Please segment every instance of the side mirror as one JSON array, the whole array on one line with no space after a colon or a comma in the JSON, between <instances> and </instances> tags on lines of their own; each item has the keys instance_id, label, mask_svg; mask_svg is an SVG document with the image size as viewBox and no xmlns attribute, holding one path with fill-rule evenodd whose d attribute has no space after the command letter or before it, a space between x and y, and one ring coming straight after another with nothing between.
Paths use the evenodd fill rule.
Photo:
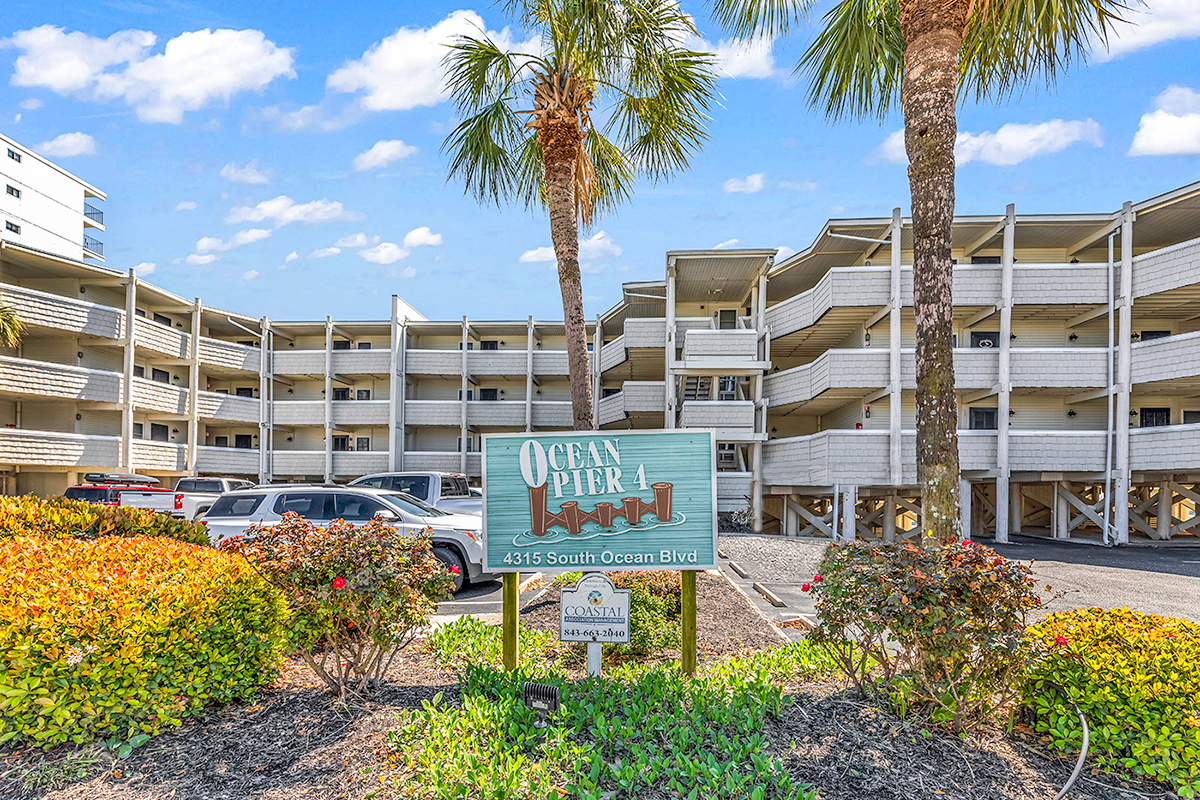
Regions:
<instances>
[{"instance_id":1,"label":"side mirror","mask_svg":"<svg viewBox=\"0 0 1200 800\"><path fill-rule=\"evenodd\" d=\"M394 511L383 509L376 512L373 517L375 520L386 521L394 521L398 519L398 516Z\"/></svg>"}]
</instances>

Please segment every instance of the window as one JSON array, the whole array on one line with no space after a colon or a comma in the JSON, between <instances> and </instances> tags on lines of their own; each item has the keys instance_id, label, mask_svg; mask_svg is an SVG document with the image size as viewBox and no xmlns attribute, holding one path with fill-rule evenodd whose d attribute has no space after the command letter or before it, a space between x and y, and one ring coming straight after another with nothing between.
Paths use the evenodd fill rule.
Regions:
<instances>
[{"instance_id":1,"label":"window","mask_svg":"<svg viewBox=\"0 0 1200 800\"><path fill-rule=\"evenodd\" d=\"M288 512L294 512L307 519L316 520L325 520L332 519L327 502L330 496L325 493L309 493L291 493L281 494L277 499L272 510L276 513L281 515Z\"/></svg>"},{"instance_id":2,"label":"window","mask_svg":"<svg viewBox=\"0 0 1200 800\"><path fill-rule=\"evenodd\" d=\"M245 397L252 398L254 395L254 391L253 387L237 387L235 390L235 395L241 397Z\"/></svg>"},{"instance_id":3,"label":"window","mask_svg":"<svg viewBox=\"0 0 1200 800\"><path fill-rule=\"evenodd\" d=\"M133 425L133 436L138 439L142 439L144 435L143 423L135 422Z\"/></svg>"},{"instance_id":4,"label":"window","mask_svg":"<svg viewBox=\"0 0 1200 800\"><path fill-rule=\"evenodd\" d=\"M332 450L335 452L346 452L350 451L349 436L341 435L343 436L334 436Z\"/></svg>"},{"instance_id":5,"label":"window","mask_svg":"<svg viewBox=\"0 0 1200 800\"><path fill-rule=\"evenodd\" d=\"M469 401L474 399L474 391L468 388L467 393L467 400ZM462 396L462 392L461 388L458 392L458 398L461 402Z\"/></svg>"},{"instance_id":6,"label":"window","mask_svg":"<svg viewBox=\"0 0 1200 800\"><path fill-rule=\"evenodd\" d=\"M355 438L355 449L360 452L368 452L371 450L370 443L371 445L371 440L369 436L364 437L360 436Z\"/></svg>"},{"instance_id":7,"label":"window","mask_svg":"<svg viewBox=\"0 0 1200 800\"><path fill-rule=\"evenodd\" d=\"M969 410L969 430L998 430L997 413L997 408L991 407L971 407Z\"/></svg>"},{"instance_id":8,"label":"window","mask_svg":"<svg viewBox=\"0 0 1200 800\"><path fill-rule=\"evenodd\" d=\"M236 434L234 447L241 449L252 449L252 434Z\"/></svg>"},{"instance_id":9,"label":"window","mask_svg":"<svg viewBox=\"0 0 1200 800\"><path fill-rule=\"evenodd\" d=\"M413 496L408 494L388 494L387 496L391 502L406 511L420 517L430 517L447 516L446 512L441 511Z\"/></svg>"},{"instance_id":10,"label":"window","mask_svg":"<svg viewBox=\"0 0 1200 800\"><path fill-rule=\"evenodd\" d=\"M91 487L70 487L65 491L63 496L68 499L72 499L83 500L92 503L108 503L117 504L119 501L119 495L117 491L110 489Z\"/></svg>"},{"instance_id":11,"label":"window","mask_svg":"<svg viewBox=\"0 0 1200 800\"><path fill-rule=\"evenodd\" d=\"M169 440L169 428L166 424L151 423L151 434L150 439L153 441L160 441L165 442Z\"/></svg>"},{"instance_id":12,"label":"window","mask_svg":"<svg viewBox=\"0 0 1200 800\"><path fill-rule=\"evenodd\" d=\"M971 256L971 265L998 265L1002 263L1001 256Z\"/></svg>"},{"instance_id":13,"label":"window","mask_svg":"<svg viewBox=\"0 0 1200 800\"><path fill-rule=\"evenodd\" d=\"M336 351L350 350L351 341L347 340L333 340L332 345L332 349Z\"/></svg>"},{"instance_id":14,"label":"window","mask_svg":"<svg viewBox=\"0 0 1200 800\"><path fill-rule=\"evenodd\" d=\"M357 343L357 349L362 350L368 350L372 349L372 342L367 342L361 341Z\"/></svg>"},{"instance_id":15,"label":"window","mask_svg":"<svg viewBox=\"0 0 1200 800\"><path fill-rule=\"evenodd\" d=\"M220 447L228 447L228 436L227 435L223 436L215 436L215 446Z\"/></svg>"},{"instance_id":16,"label":"window","mask_svg":"<svg viewBox=\"0 0 1200 800\"><path fill-rule=\"evenodd\" d=\"M357 389L355 395L355 400L371 400L371 389Z\"/></svg>"},{"instance_id":17,"label":"window","mask_svg":"<svg viewBox=\"0 0 1200 800\"><path fill-rule=\"evenodd\" d=\"M448 497L465 497L469 496L469 489L465 479L461 476L445 475L441 477L441 495L443 498Z\"/></svg>"},{"instance_id":18,"label":"window","mask_svg":"<svg viewBox=\"0 0 1200 800\"><path fill-rule=\"evenodd\" d=\"M474 350L474 342L467 342L467 350ZM458 348L461 352L462 348L462 344L463 343L459 342Z\"/></svg>"},{"instance_id":19,"label":"window","mask_svg":"<svg viewBox=\"0 0 1200 800\"><path fill-rule=\"evenodd\" d=\"M622 390L619 388L602 388L602 398L605 398L621 393Z\"/></svg>"},{"instance_id":20,"label":"window","mask_svg":"<svg viewBox=\"0 0 1200 800\"><path fill-rule=\"evenodd\" d=\"M995 348L999 346L1000 340L1000 336L999 332L983 332L971 331L971 348Z\"/></svg>"},{"instance_id":21,"label":"window","mask_svg":"<svg viewBox=\"0 0 1200 800\"><path fill-rule=\"evenodd\" d=\"M723 309L718 311L718 328L723 330L736 329L737 325L737 309Z\"/></svg>"},{"instance_id":22,"label":"window","mask_svg":"<svg viewBox=\"0 0 1200 800\"><path fill-rule=\"evenodd\" d=\"M342 401L350 399L350 388L333 388L333 401Z\"/></svg>"},{"instance_id":23,"label":"window","mask_svg":"<svg viewBox=\"0 0 1200 800\"><path fill-rule=\"evenodd\" d=\"M732 401L736 399L736 377L732 376L721 376L718 380L718 400L727 401Z\"/></svg>"},{"instance_id":24,"label":"window","mask_svg":"<svg viewBox=\"0 0 1200 800\"><path fill-rule=\"evenodd\" d=\"M221 493L225 490L221 481L216 479L181 479L176 485L175 492L212 492Z\"/></svg>"},{"instance_id":25,"label":"window","mask_svg":"<svg viewBox=\"0 0 1200 800\"><path fill-rule=\"evenodd\" d=\"M340 492L333 495L334 505L333 518L339 518L349 522L363 522L371 520L377 512L389 510L385 505L368 496L346 492Z\"/></svg>"},{"instance_id":26,"label":"window","mask_svg":"<svg viewBox=\"0 0 1200 800\"><path fill-rule=\"evenodd\" d=\"M144 366L138 365L134 365L133 370L134 376L140 378L144 378L145 369Z\"/></svg>"},{"instance_id":27,"label":"window","mask_svg":"<svg viewBox=\"0 0 1200 800\"><path fill-rule=\"evenodd\" d=\"M480 350L485 351L493 351L498 350L498 341L494 340L485 340L480 342Z\"/></svg>"},{"instance_id":28,"label":"window","mask_svg":"<svg viewBox=\"0 0 1200 800\"><path fill-rule=\"evenodd\" d=\"M21 162L22 158L20 153L8 147L7 152L8 157L19 163Z\"/></svg>"},{"instance_id":29,"label":"window","mask_svg":"<svg viewBox=\"0 0 1200 800\"><path fill-rule=\"evenodd\" d=\"M473 452L473 437L468 437L466 441L466 452L469 453ZM457 442L457 450L461 453L463 446L463 442L462 437L458 437Z\"/></svg>"},{"instance_id":30,"label":"window","mask_svg":"<svg viewBox=\"0 0 1200 800\"><path fill-rule=\"evenodd\" d=\"M1200 424L1200 411L1195 410L1191 411L1185 410L1183 413L1183 424Z\"/></svg>"},{"instance_id":31,"label":"window","mask_svg":"<svg viewBox=\"0 0 1200 800\"><path fill-rule=\"evenodd\" d=\"M162 314L154 313L152 317L155 322L165 325L169 327L172 325L171 319Z\"/></svg>"},{"instance_id":32,"label":"window","mask_svg":"<svg viewBox=\"0 0 1200 800\"><path fill-rule=\"evenodd\" d=\"M354 485L365 486L380 489L384 488L383 484L388 479L383 476L375 476L373 477L365 478L355 482Z\"/></svg>"},{"instance_id":33,"label":"window","mask_svg":"<svg viewBox=\"0 0 1200 800\"><path fill-rule=\"evenodd\" d=\"M5 224L6 230L15 234L20 234L21 230L20 226L10 221L6 220Z\"/></svg>"},{"instance_id":34,"label":"window","mask_svg":"<svg viewBox=\"0 0 1200 800\"><path fill-rule=\"evenodd\" d=\"M1140 337L1141 341L1147 341L1164 338L1171 336L1171 332L1166 330L1142 330Z\"/></svg>"},{"instance_id":35,"label":"window","mask_svg":"<svg viewBox=\"0 0 1200 800\"><path fill-rule=\"evenodd\" d=\"M736 445L732 443L718 443L717 448L717 462L719 467L721 466L729 468L734 466L736 462Z\"/></svg>"},{"instance_id":36,"label":"window","mask_svg":"<svg viewBox=\"0 0 1200 800\"><path fill-rule=\"evenodd\" d=\"M243 346L252 347L257 346L255 342L251 340L240 340L236 343Z\"/></svg>"},{"instance_id":37,"label":"window","mask_svg":"<svg viewBox=\"0 0 1200 800\"><path fill-rule=\"evenodd\" d=\"M495 388L481 388L479 391L479 399L482 401L498 401L498 390Z\"/></svg>"},{"instance_id":38,"label":"window","mask_svg":"<svg viewBox=\"0 0 1200 800\"><path fill-rule=\"evenodd\" d=\"M139 317L146 318L147 314L145 310L141 309L135 309L135 315Z\"/></svg>"},{"instance_id":39,"label":"window","mask_svg":"<svg viewBox=\"0 0 1200 800\"><path fill-rule=\"evenodd\" d=\"M229 495L219 498L205 514L205 518L220 517L234 517L247 516L255 512L265 498L266 494L250 494L248 495Z\"/></svg>"},{"instance_id":40,"label":"window","mask_svg":"<svg viewBox=\"0 0 1200 800\"><path fill-rule=\"evenodd\" d=\"M6 185L7 194L16 198L20 200L21 194L21 190L11 185Z\"/></svg>"},{"instance_id":41,"label":"window","mask_svg":"<svg viewBox=\"0 0 1200 800\"><path fill-rule=\"evenodd\" d=\"M429 478L426 476L398 476L390 479L391 483L390 487L392 490L408 494L421 499L429 497Z\"/></svg>"},{"instance_id":42,"label":"window","mask_svg":"<svg viewBox=\"0 0 1200 800\"><path fill-rule=\"evenodd\" d=\"M168 371L155 368L152 368L151 373L151 379L157 382L166 383L170 383L170 374Z\"/></svg>"},{"instance_id":43,"label":"window","mask_svg":"<svg viewBox=\"0 0 1200 800\"><path fill-rule=\"evenodd\" d=\"M226 388L219 388L214 390L215 393L227 395L229 394L229 390Z\"/></svg>"},{"instance_id":44,"label":"window","mask_svg":"<svg viewBox=\"0 0 1200 800\"><path fill-rule=\"evenodd\" d=\"M1170 408L1142 408L1140 411L1140 427L1158 427L1170 425Z\"/></svg>"}]
</instances>

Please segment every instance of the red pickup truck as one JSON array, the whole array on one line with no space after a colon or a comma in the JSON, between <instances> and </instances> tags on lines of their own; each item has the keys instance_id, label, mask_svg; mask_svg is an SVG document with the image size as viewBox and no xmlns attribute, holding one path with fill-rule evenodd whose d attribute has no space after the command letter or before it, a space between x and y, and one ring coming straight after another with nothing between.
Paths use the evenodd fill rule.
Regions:
<instances>
[{"instance_id":1,"label":"red pickup truck","mask_svg":"<svg viewBox=\"0 0 1200 800\"><path fill-rule=\"evenodd\" d=\"M175 491L160 487L158 479L148 476L120 473L87 473L84 477L85 483L70 487L64 493L65 497L110 506L124 505L149 509L166 513L172 513L176 505Z\"/></svg>"}]
</instances>

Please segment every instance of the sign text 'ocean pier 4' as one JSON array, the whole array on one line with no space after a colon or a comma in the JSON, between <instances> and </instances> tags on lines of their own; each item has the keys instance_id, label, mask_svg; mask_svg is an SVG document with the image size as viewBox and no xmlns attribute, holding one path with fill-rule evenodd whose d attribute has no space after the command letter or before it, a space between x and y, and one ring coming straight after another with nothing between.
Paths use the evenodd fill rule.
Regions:
<instances>
[{"instance_id":1,"label":"sign text 'ocean pier 4'","mask_svg":"<svg viewBox=\"0 0 1200 800\"><path fill-rule=\"evenodd\" d=\"M713 431L691 429L684 431L485 434L483 447L484 529L487 568L488 572L659 569L711 569L716 561L715 441Z\"/></svg>"}]
</instances>

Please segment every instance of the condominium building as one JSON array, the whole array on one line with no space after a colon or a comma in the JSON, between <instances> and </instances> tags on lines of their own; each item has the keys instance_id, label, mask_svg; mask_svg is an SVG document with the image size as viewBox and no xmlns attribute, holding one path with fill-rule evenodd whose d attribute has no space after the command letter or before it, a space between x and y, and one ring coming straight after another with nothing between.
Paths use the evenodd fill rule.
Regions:
<instances>
[{"instance_id":1,"label":"condominium building","mask_svg":"<svg viewBox=\"0 0 1200 800\"><path fill-rule=\"evenodd\" d=\"M397 296L379 321L278 321L216 309L69 253L49 252L5 236L0 244L0 303L15 308L28 326L19 349L0 355L0 475L4 492L58 493L88 470L122 468L169 478L189 474L238 475L261 481L341 481L382 470L437 469L480 476L480 437L488 432L569 429L572 421L564 330L561 321L429 321ZM959 407L964 527L975 535L1035 532L1067 539L1162 539L1196 534L1200 474L1200 196L1200 182L1114 211L1091 214L979 216L955 219L954 353ZM718 442L718 504L721 511L750 509L756 527L785 533L894 539L912 535L921 521L915 465L915 385L910 222L895 212L891 218L830 220L809 248L777 264L774 250L669 251L662 279L624 284L622 300L589 326L597 426L607 429L713 428Z\"/></svg>"}]
</instances>

